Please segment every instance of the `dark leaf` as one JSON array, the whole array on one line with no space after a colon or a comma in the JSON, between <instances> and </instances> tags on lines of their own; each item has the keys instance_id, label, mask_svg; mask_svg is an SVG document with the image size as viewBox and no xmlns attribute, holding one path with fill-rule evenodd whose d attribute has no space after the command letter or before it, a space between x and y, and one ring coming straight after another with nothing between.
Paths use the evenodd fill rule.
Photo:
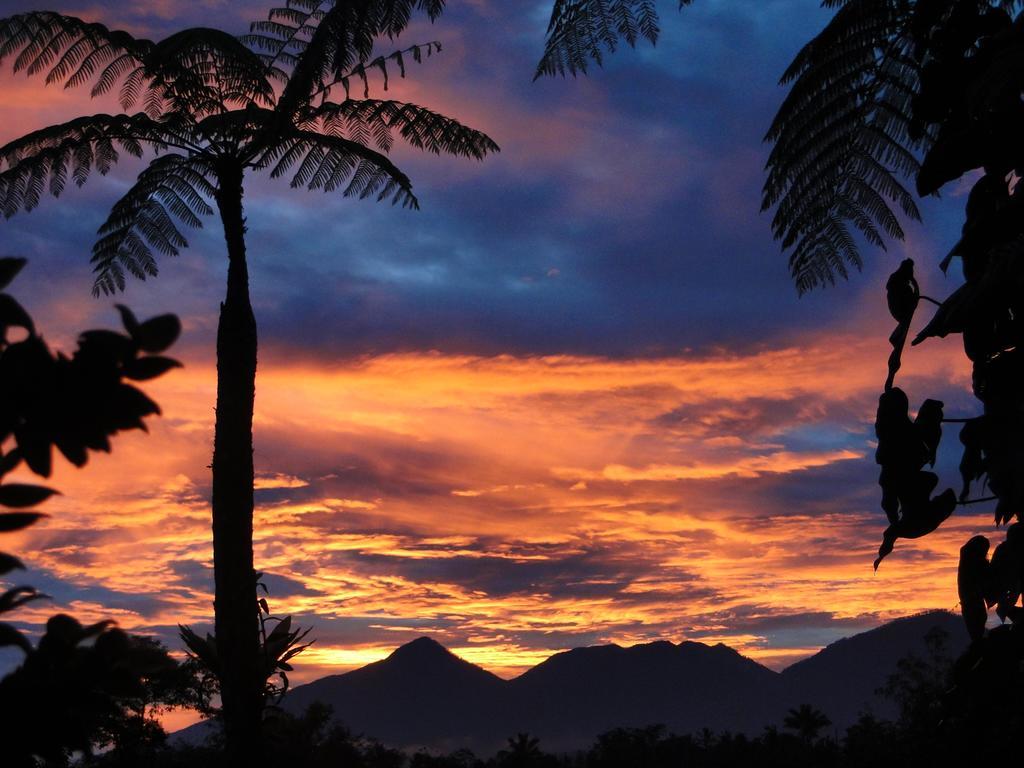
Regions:
<instances>
[{"instance_id":1,"label":"dark leaf","mask_svg":"<svg viewBox=\"0 0 1024 768\"><path fill-rule=\"evenodd\" d=\"M32 652L32 646L23 634L9 624L0 623L0 647L5 647L16 646L22 649L26 653Z\"/></svg>"},{"instance_id":2,"label":"dark leaf","mask_svg":"<svg viewBox=\"0 0 1024 768\"><path fill-rule=\"evenodd\" d=\"M291 628L291 616L288 616L281 620L268 637L267 642L268 646L272 641L276 641L288 635Z\"/></svg>"},{"instance_id":3,"label":"dark leaf","mask_svg":"<svg viewBox=\"0 0 1024 768\"><path fill-rule=\"evenodd\" d=\"M152 379L160 376L173 368L182 367L180 362L169 358L157 356L152 356L135 359L125 365L123 371L126 378L139 381Z\"/></svg>"},{"instance_id":4,"label":"dark leaf","mask_svg":"<svg viewBox=\"0 0 1024 768\"><path fill-rule=\"evenodd\" d=\"M31 318L21 305L17 301L7 294L0 294L0 328L11 327L18 327L27 329L30 332L34 332L34 326Z\"/></svg>"},{"instance_id":5,"label":"dark leaf","mask_svg":"<svg viewBox=\"0 0 1024 768\"><path fill-rule=\"evenodd\" d=\"M42 599L46 599L48 595L38 592L35 588L28 586L20 586L8 590L0 595L0 613L8 612L22 605L35 600Z\"/></svg>"},{"instance_id":6,"label":"dark leaf","mask_svg":"<svg viewBox=\"0 0 1024 768\"><path fill-rule=\"evenodd\" d=\"M0 458L0 477L7 474L17 467L22 460L21 455L17 448L13 448Z\"/></svg>"},{"instance_id":7,"label":"dark leaf","mask_svg":"<svg viewBox=\"0 0 1024 768\"><path fill-rule=\"evenodd\" d=\"M0 552L0 577L16 569L24 569L24 565L20 559L9 554Z\"/></svg>"},{"instance_id":8,"label":"dark leaf","mask_svg":"<svg viewBox=\"0 0 1024 768\"><path fill-rule=\"evenodd\" d=\"M36 505L41 503L58 492L52 489L40 486L13 483L0 486L0 505L15 508L22 508Z\"/></svg>"},{"instance_id":9,"label":"dark leaf","mask_svg":"<svg viewBox=\"0 0 1024 768\"><path fill-rule=\"evenodd\" d=\"M138 334L139 324L133 312L126 306L121 304L115 305L121 316L123 325L128 334L133 338Z\"/></svg>"},{"instance_id":10,"label":"dark leaf","mask_svg":"<svg viewBox=\"0 0 1024 768\"><path fill-rule=\"evenodd\" d=\"M10 532L22 529L30 526L46 516L40 513L30 512L20 512L18 513L0 513L0 532Z\"/></svg>"},{"instance_id":11,"label":"dark leaf","mask_svg":"<svg viewBox=\"0 0 1024 768\"><path fill-rule=\"evenodd\" d=\"M19 452L31 471L42 477L49 477L52 467L50 441L36 430L23 425L15 430L15 438Z\"/></svg>"},{"instance_id":12,"label":"dark leaf","mask_svg":"<svg viewBox=\"0 0 1024 768\"><path fill-rule=\"evenodd\" d=\"M149 319L139 325L136 334L135 339L141 349L147 352L154 353L162 352L172 345L179 335L181 330L181 326L178 317L172 314L166 314Z\"/></svg>"},{"instance_id":13,"label":"dark leaf","mask_svg":"<svg viewBox=\"0 0 1024 768\"><path fill-rule=\"evenodd\" d=\"M0 259L0 290L5 289L17 275L26 264L26 259L13 257L4 257Z\"/></svg>"}]
</instances>

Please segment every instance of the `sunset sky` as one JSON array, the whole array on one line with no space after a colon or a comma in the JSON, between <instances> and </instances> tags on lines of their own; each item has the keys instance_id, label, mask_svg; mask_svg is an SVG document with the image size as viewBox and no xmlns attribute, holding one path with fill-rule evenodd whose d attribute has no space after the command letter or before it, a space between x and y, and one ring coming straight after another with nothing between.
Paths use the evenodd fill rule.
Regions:
<instances>
[{"instance_id":1,"label":"sunset sky","mask_svg":"<svg viewBox=\"0 0 1024 768\"><path fill-rule=\"evenodd\" d=\"M580 645L660 639L723 642L775 668L890 618L931 608L956 609L956 550L971 534L991 531L991 512L983 505L959 511L934 537L899 544L876 574L871 567L882 531L872 426L893 324L885 308L884 281L903 257L915 257L924 292L942 298L959 284L958 265L944 278L936 264L957 238L966 195L955 185L924 205L926 220L886 254L868 249L864 271L845 283L798 299L759 202L766 151L761 139L784 92L775 82L795 52L828 18L813 0L700 0L680 14L665 1L659 46L621 51L584 79L531 81L552 1L452 0L438 24L416 23L401 42L442 41L445 49L392 86L391 95L438 109L490 134L503 151L481 163L396 150L396 162L412 177L422 211L291 190L287 184L251 176L246 199L253 294L261 336L256 408L257 564L266 573L272 608L314 628L315 646L300 659L299 681L363 664L424 633L506 677L560 650ZM78 329L119 324L114 301L128 303L140 316L176 311L186 330L172 353L186 365L146 387L165 414L80 470L60 462L50 483L64 494L43 507L52 517L5 544L30 566L19 578L54 597L18 614L31 629L59 610L161 637L175 648L177 623L210 626L212 587L208 496L214 394L213 337L226 270L224 242L214 218L154 280L130 283L124 297L92 299L88 255L96 230L142 165L130 159L108 175L0 224L4 252L31 259L13 287L53 345L68 350ZM269 6L252 0L154 0L39 3L3 0L2 12L54 8L155 38L185 26L214 24L239 34ZM117 109L12 73L6 61L0 79L0 142L80 114ZM969 370L957 337L910 350L899 380L915 406L928 396L944 399L948 416L974 415ZM956 432L948 428L939 468L944 485L959 487Z\"/></svg>"}]
</instances>

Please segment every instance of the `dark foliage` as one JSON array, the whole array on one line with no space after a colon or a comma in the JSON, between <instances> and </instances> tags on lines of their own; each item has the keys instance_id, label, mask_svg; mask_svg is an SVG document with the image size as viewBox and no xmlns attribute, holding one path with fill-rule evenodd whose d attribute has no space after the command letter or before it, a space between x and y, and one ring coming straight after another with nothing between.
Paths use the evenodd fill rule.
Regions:
<instances>
[{"instance_id":1,"label":"dark foliage","mask_svg":"<svg viewBox=\"0 0 1024 768\"><path fill-rule=\"evenodd\" d=\"M883 245L875 226L881 222L891 238L903 235L889 204L897 200L907 215L916 215L895 174L914 179L918 194L929 194L970 172L978 175L968 200L962 236L939 266L945 271L956 256L962 260L964 283L943 302L921 295L909 258L891 275L886 287L888 309L897 325L890 336L889 372L879 403L875 427L883 509L888 520L874 568L901 538L912 539L932 534L961 505L995 500L995 525L1009 525L1004 539L991 554L989 538L976 535L961 548L958 581L960 605L973 645L957 664L949 695L935 698L931 716L937 721L960 719L996 736L1022 724L1020 664L1024 661L1024 608L1020 604L1024 567L1024 329L1024 219L1021 215L1019 127L1024 125L1024 67L1024 13L1011 17L1019 3L968 0L850 0L831 4L839 7L830 25L798 55L786 77L794 83L769 135L774 141L765 204L777 204L776 231L786 247L794 245L792 267L801 290L831 279L857 257L855 243L843 228L852 221L872 243ZM926 399L912 420L908 396L895 384L912 323L923 299L939 306L911 344L959 332L973 368L973 388L982 413L964 418L946 419L941 401ZM960 423L962 488L936 492L939 477L931 471L947 422ZM851 202L843 198L850 183L863 192ZM1001 626L986 630L992 608Z\"/></svg>"},{"instance_id":2,"label":"dark foliage","mask_svg":"<svg viewBox=\"0 0 1024 768\"><path fill-rule=\"evenodd\" d=\"M407 65L441 50L434 41L371 59L375 40L398 35L416 10L435 18L443 8L441 0L381 0L357 4L318 0L289 0L240 38L209 28L187 29L156 42L53 12L23 13L0 21L0 62L12 58L14 69L69 87L88 86L95 97L118 88L123 115L93 115L35 131L0 148L0 204L6 216L35 207L46 191L59 197L70 178L80 187L94 170L106 174L124 152L141 157L147 149L160 155L112 210L92 253L97 275L95 290L110 293L123 288L128 274L141 278L157 274L157 255L176 255L187 243L178 226L199 227L203 217L211 214L218 184L218 160L228 156L245 168L270 170L273 178L291 172L292 185L418 206L409 179L370 143L387 152L394 132L420 149L479 158L498 149L487 136L415 104L350 98L350 84L359 82L368 98L369 74L377 71L385 80L394 68L404 77ZM330 101L335 88L346 94L341 102Z\"/></svg>"},{"instance_id":3,"label":"dark foliage","mask_svg":"<svg viewBox=\"0 0 1024 768\"><path fill-rule=\"evenodd\" d=\"M87 626L61 613L50 618L36 646L12 624L0 623L0 646L16 646L26 654L20 667L0 681L0 755L5 766L35 765L37 758L62 764L74 751L87 752L99 744L121 752L157 738L162 733L146 708L154 704L183 705L194 703L177 692L184 690L182 670L157 643L125 634L108 620ZM89 451L111 451L110 438L122 430L145 429L143 418L160 413L157 405L128 381L149 380L180 364L161 355L177 338L181 327L175 315L164 315L140 323L126 307L119 307L126 332L91 330L80 334L77 350L70 356L50 351L29 315L11 295L0 292L0 478L23 464L33 473L46 477L51 473L53 446L76 467L86 465ZM0 513L0 533L24 529L44 516L30 509L57 493L52 488L9 482L0 486L0 505L18 511ZM13 586L0 596L0 614L15 614L22 604L45 597L29 585ZM24 259L2 258L0 262L0 290L5 289L25 264ZM25 566L13 555L0 552L0 577Z\"/></svg>"},{"instance_id":4,"label":"dark foliage","mask_svg":"<svg viewBox=\"0 0 1024 768\"><path fill-rule=\"evenodd\" d=\"M313 641L303 642L312 629L293 628L291 616L280 617L272 614L267 597L258 597L256 609L259 617L259 640L263 682L263 706L277 707L290 687L288 673L293 671L291 660L311 645ZM200 682L203 694L200 698L204 705L192 707L206 718L223 716L220 708L210 705L210 700L220 693L220 679L222 668L216 641L213 635L208 633L202 638L191 627L179 625L180 634L195 672L196 680ZM257 586L266 594L269 590L260 579L263 574L257 573Z\"/></svg>"},{"instance_id":5,"label":"dark foliage","mask_svg":"<svg viewBox=\"0 0 1024 768\"><path fill-rule=\"evenodd\" d=\"M941 632L930 637L927 655L902 659L884 689L899 704L900 716L896 722L880 721L866 713L842 735L829 730L820 712L807 704L792 711L786 719L794 734L769 727L755 737L707 731L676 736L660 725L638 728L618 728L600 735L592 746L581 752L556 754L545 751L540 740L522 732L509 738L506 747L489 758L481 758L466 750L444 754L421 751L408 755L353 733L331 721L330 709L314 704L301 717L278 713L268 723L266 760L283 762L293 768L324 768L338 766L357 768L662 768L722 768L760 766L771 768L884 768L913 765L979 764L1000 754L998 740L983 742L974 724L964 719L937 719L938 704L954 673ZM149 763L152 768L182 768L194 765L221 766L222 752L215 746L157 749ZM115 766L101 755L95 766Z\"/></svg>"},{"instance_id":6,"label":"dark foliage","mask_svg":"<svg viewBox=\"0 0 1024 768\"><path fill-rule=\"evenodd\" d=\"M154 715L171 708L199 706L201 694L189 667L177 663L159 643L148 638L132 636L112 626L109 620L85 627L71 617L63 614L52 617L36 647L28 652L22 665L0 682L0 718L5 736L1 753L11 766L65 763L74 752L89 754L98 748L108 752L108 765L135 765L164 746L166 735Z\"/></svg>"},{"instance_id":7,"label":"dark foliage","mask_svg":"<svg viewBox=\"0 0 1024 768\"><path fill-rule=\"evenodd\" d=\"M888 240L904 238L902 220L920 218L908 181L922 197L969 173L975 174L961 237L940 264L945 273L955 256L961 258L965 283L943 302L921 296L911 260L905 260L887 282L887 304L897 325L890 337L889 371L876 418L882 506L888 520L874 568L892 551L897 540L923 537L935 531L959 505L994 500L996 525L1011 525L989 561L990 540L977 535L962 547L958 581L961 609L974 645L959 665L943 714L950 717L987 715L978 722L1003 724L1002 735L1021 725L1021 664L1024 659L1024 461L1024 272L1024 160L1020 138L1024 122L1024 14L1020 0L822 0L837 12L824 30L801 50L781 79L790 89L765 139L772 143L762 209L774 208L773 230L790 256L790 267L799 292L832 282L860 264L861 241L883 248ZM958 332L973 366L973 391L983 406L981 415L946 420L941 401L926 399L912 420L907 395L894 384L915 313L923 298L939 307L912 344ZM584 72L620 39L656 38L657 26L629 27L629 11L653 13L652 3L568 2L555 2L547 49L537 74ZM962 489L935 493L939 477L923 467L933 467L946 421L960 422ZM611 6L620 8L624 26L614 27ZM1002 625L986 632L990 608ZM971 490L987 487L991 495L971 498Z\"/></svg>"},{"instance_id":8,"label":"dark foliage","mask_svg":"<svg viewBox=\"0 0 1024 768\"><path fill-rule=\"evenodd\" d=\"M633 47L642 39L655 44L660 32L655 0L555 0L547 32L544 51L536 70L535 79L547 75L570 75L585 74L591 63L602 65L604 54L614 52L622 41ZM693 0L679 0L679 9L690 4Z\"/></svg>"},{"instance_id":9,"label":"dark foliage","mask_svg":"<svg viewBox=\"0 0 1024 768\"><path fill-rule=\"evenodd\" d=\"M849 266L861 267L859 239L884 249L887 240L903 238L902 218L919 219L919 212L908 182L922 195L934 193L945 183L979 166L996 174L978 190L998 193L997 180L1014 165L997 158L1014 140L1020 105L1006 99L1012 91L1015 39L1020 27L1010 15L1022 5L1016 0L825 0L824 5L838 9L828 26L803 48L781 79L791 88L765 138L773 144L763 198L764 209L775 207L774 231L790 255L790 268L801 292L846 276Z\"/></svg>"}]
</instances>

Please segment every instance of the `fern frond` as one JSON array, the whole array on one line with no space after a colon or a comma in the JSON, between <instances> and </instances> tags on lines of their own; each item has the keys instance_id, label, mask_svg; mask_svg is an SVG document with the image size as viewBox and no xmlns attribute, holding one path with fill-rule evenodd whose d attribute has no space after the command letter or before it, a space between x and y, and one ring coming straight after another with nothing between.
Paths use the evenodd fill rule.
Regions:
<instances>
[{"instance_id":1,"label":"fern frond","mask_svg":"<svg viewBox=\"0 0 1024 768\"><path fill-rule=\"evenodd\" d=\"M110 29L102 24L86 22L78 18L48 11L40 11L14 15L0 20L0 63L8 57L14 56L14 71L26 71L30 76L46 72L46 83L60 83L69 88L87 84L98 78L107 81L112 79L111 68L122 74L127 70L126 61L138 66L153 44L150 40L136 38L124 31Z\"/></svg>"},{"instance_id":2,"label":"fern frond","mask_svg":"<svg viewBox=\"0 0 1024 768\"><path fill-rule=\"evenodd\" d=\"M390 152L395 132L414 147L437 154L443 153L482 160L487 154L499 151L499 147L487 136L481 132L467 127L453 119L414 104L393 101L368 99L364 100L349 100L339 103L327 102L312 110L307 118L326 134L348 139L363 144L369 139L383 152Z\"/></svg>"},{"instance_id":3,"label":"fern frond","mask_svg":"<svg viewBox=\"0 0 1024 768\"><path fill-rule=\"evenodd\" d=\"M614 52L621 40L633 48L642 38L655 45L660 32L654 0L555 0L549 22L543 55L537 67L534 79L544 76L585 74L591 62L601 66L604 54ZM679 0L680 9L690 4L693 0Z\"/></svg>"},{"instance_id":4,"label":"fern frond","mask_svg":"<svg viewBox=\"0 0 1024 768\"><path fill-rule=\"evenodd\" d=\"M921 69L910 30L915 5L907 0L844 0L826 28L800 51L782 78L792 86L765 138L774 145L768 161L762 208L776 207L772 227L784 250L791 248L790 267L800 293L847 275L847 267L861 268L861 259L851 227L873 245L884 247L885 238L900 239L904 236L899 217L921 218L914 198L903 182L920 172L920 159L935 138L932 130L914 131L912 101L919 89Z\"/></svg>"},{"instance_id":5,"label":"fern frond","mask_svg":"<svg viewBox=\"0 0 1024 768\"><path fill-rule=\"evenodd\" d=\"M96 276L92 294L112 294L125 288L126 273L142 279L157 275L156 254L175 257L188 243L176 225L175 220L194 228L202 227L201 217L211 215L214 211L208 200L215 194L216 189L209 176L208 169L197 160L177 154L167 154L156 159L141 173L132 188L114 205L108 218L99 230L100 237L93 247L91 260Z\"/></svg>"},{"instance_id":6,"label":"fern frond","mask_svg":"<svg viewBox=\"0 0 1024 768\"><path fill-rule=\"evenodd\" d=\"M325 10L305 40L298 44L296 59L279 100L283 113L291 115L316 92L329 88L330 84L338 83L359 65L369 66L375 43L381 37L394 38L408 25L414 12L424 12L432 21L444 10L444 0L363 0L357 3L329 1L323 3L312 0L288 0L286 7L306 11ZM278 56L266 62L268 67L280 64Z\"/></svg>"},{"instance_id":7,"label":"fern frond","mask_svg":"<svg viewBox=\"0 0 1024 768\"><path fill-rule=\"evenodd\" d=\"M102 114L84 117L30 133L0 148L0 207L7 218L20 210L30 210L37 206L48 183L50 193L57 197L63 191L68 172L78 186L84 184L93 169L105 174L119 158L118 147L134 156L141 156L144 146L160 152L174 141L168 127L152 120L143 114L114 116Z\"/></svg>"},{"instance_id":8,"label":"fern frond","mask_svg":"<svg viewBox=\"0 0 1024 768\"><path fill-rule=\"evenodd\" d=\"M415 63L421 63L424 59L442 51L442 44L436 41L413 45L405 49L395 51L389 54L379 56L368 62L359 63L343 74L324 84L311 95L328 99L333 87L339 85L343 87L347 100L350 96L352 81L357 81L361 83L364 98L368 99L370 91L370 76L375 71L380 71L384 91L388 91L392 64L397 67L401 78L406 78L406 57L411 56Z\"/></svg>"},{"instance_id":9,"label":"fern frond","mask_svg":"<svg viewBox=\"0 0 1024 768\"><path fill-rule=\"evenodd\" d=\"M256 167L270 170L271 178L278 178L286 174L298 163L298 167L292 176L291 187L331 192L341 190L344 197L354 196L364 199L374 195L378 201L389 200L395 204L418 209L418 202L412 191L412 181L385 156L363 145L341 137L295 129L263 155Z\"/></svg>"},{"instance_id":10,"label":"fern frond","mask_svg":"<svg viewBox=\"0 0 1024 768\"><path fill-rule=\"evenodd\" d=\"M271 8L266 20L254 22L250 25L250 34L240 37L241 41L255 51L259 52L265 64L267 76L286 83L287 74L282 67L294 66L297 56L305 52L312 35L325 13L326 0L308 3L305 7L298 7L290 2L288 7Z\"/></svg>"}]
</instances>

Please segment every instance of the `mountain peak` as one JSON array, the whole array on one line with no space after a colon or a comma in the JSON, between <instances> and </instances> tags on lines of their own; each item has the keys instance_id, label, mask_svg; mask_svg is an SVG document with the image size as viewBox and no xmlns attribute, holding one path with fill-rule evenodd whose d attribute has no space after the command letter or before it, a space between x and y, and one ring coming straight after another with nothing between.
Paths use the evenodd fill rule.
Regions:
<instances>
[{"instance_id":1,"label":"mountain peak","mask_svg":"<svg viewBox=\"0 0 1024 768\"><path fill-rule=\"evenodd\" d=\"M388 659L414 659L418 660L447 659L454 658L453 654L439 642L427 636L422 636L399 647L389 655Z\"/></svg>"}]
</instances>

